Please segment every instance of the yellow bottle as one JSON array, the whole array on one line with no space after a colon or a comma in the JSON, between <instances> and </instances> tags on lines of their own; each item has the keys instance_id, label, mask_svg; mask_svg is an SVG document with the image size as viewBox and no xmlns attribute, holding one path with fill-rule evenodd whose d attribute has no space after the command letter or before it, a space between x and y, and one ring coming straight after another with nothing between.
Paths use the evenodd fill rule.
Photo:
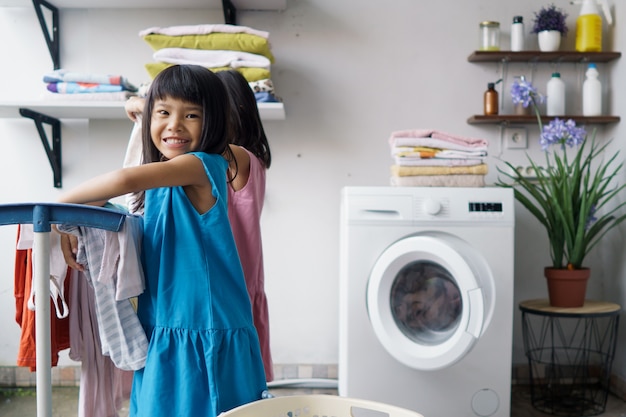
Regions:
<instances>
[{"instance_id":1,"label":"yellow bottle","mask_svg":"<svg viewBox=\"0 0 626 417\"><path fill-rule=\"evenodd\" d=\"M583 0L581 10L576 22L576 51L581 52L598 52L602 51L602 42L603 22L596 3L598 0ZM610 25L612 21L606 0L600 0L606 17Z\"/></svg>"}]
</instances>

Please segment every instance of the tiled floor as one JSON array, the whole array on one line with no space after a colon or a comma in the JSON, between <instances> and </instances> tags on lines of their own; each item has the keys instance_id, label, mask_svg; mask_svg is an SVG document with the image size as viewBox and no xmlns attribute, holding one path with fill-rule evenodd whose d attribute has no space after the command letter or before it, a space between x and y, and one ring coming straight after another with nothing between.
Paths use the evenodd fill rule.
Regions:
<instances>
[{"instance_id":1,"label":"tiled floor","mask_svg":"<svg viewBox=\"0 0 626 417\"><path fill-rule=\"evenodd\" d=\"M35 416L37 411L35 393L33 389L22 388L17 390L0 389L0 417L16 417ZM77 408L78 387L54 387L53 392L53 417L75 417ZM528 389L522 386L514 386L512 393L511 417L545 417L550 416L534 409L530 403L530 395ZM271 389L272 395L279 396L309 394L325 394L336 395L336 390L323 384L323 388L310 388L299 386ZM602 417L626 417L626 403L614 396L610 396L605 413L601 414ZM120 410L119 417L124 417L128 416L127 404L124 404L124 408Z\"/></svg>"}]
</instances>

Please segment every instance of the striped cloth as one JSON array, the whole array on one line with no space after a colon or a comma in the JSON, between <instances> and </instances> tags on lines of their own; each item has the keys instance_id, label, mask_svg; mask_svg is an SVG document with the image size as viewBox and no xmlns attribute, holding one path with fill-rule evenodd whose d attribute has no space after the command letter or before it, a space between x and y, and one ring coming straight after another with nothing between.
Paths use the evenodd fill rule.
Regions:
<instances>
[{"instance_id":1,"label":"striped cloth","mask_svg":"<svg viewBox=\"0 0 626 417\"><path fill-rule=\"evenodd\" d=\"M59 231L73 234L79 237L79 244L76 261L85 267L85 277L94 288L96 304L96 313L102 347L102 354L109 356L117 368L124 370L135 370L143 368L147 353L148 341L130 299L140 294L144 288L144 280L140 260L140 252L142 232L142 217L127 216L121 230L117 233L95 228L59 225Z\"/></svg>"}]
</instances>

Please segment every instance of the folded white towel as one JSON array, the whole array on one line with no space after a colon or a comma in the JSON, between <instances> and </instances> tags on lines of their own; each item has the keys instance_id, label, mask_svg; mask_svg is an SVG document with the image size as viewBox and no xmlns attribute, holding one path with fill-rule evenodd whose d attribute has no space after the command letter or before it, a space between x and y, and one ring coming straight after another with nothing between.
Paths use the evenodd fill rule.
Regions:
<instances>
[{"instance_id":1,"label":"folded white towel","mask_svg":"<svg viewBox=\"0 0 626 417\"><path fill-rule=\"evenodd\" d=\"M461 142L452 142L447 140L431 137L398 137L390 139L392 147L411 146L415 146L464 151L482 151L487 152L489 146L485 143L468 144Z\"/></svg>"},{"instance_id":2,"label":"folded white towel","mask_svg":"<svg viewBox=\"0 0 626 417\"><path fill-rule=\"evenodd\" d=\"M139 32L139 36L142 37L153 33L171 36L198 35L203 35L213 33L245 33L262 37L268 40L269 33L244 26L221 24L205 24L203 25L183 25L167 27L154 27L148 28Z\"/></svg>"},{"instance_id":3,"label":"folded white towel","mask_svg":"<svg viewBox=\"0 0 626 417\"><path fill-rule=\"evenodd\" d=\"M153 54L153 59L159 62L184 65L199 65L207 68L230 67L234 68L247 67L261 68L270 70L271 61L264 56L247 52L228 50L209 50L182 48L164 48L157 51Z\"/></svg>"}]
</instances>

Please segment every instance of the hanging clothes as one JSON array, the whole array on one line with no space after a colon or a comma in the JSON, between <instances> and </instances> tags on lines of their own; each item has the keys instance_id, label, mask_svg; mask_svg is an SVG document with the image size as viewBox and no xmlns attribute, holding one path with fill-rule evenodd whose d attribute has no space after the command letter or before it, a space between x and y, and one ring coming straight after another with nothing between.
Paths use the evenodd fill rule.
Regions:
<instances>
[{"instance_id":1,"label":"hanging clothes","mask_svg":"<svg viewBox=\"0 0 626 417\"><path fill-rule=\"evenodd\" d=\"M15 258L14 281L14 293L16 313L15 320L21 329L21 333L17 359L17 365L23 367L29 367L32 372L36 370L35 316L35 311L28 307L32 292L33 264L33 254L32 249L16 249ZM50 327L51 337L51 366L57 366L60 352L70 347L69 321L68 317L59 318L57 314L57 308L48 296L51 312L51 323ZM66 275L63 280L62 288L65 293L69 292L69 273L66 266ZM19 242L22 225L18 225L17 241Z\"/></svg>"}]
</instances>

